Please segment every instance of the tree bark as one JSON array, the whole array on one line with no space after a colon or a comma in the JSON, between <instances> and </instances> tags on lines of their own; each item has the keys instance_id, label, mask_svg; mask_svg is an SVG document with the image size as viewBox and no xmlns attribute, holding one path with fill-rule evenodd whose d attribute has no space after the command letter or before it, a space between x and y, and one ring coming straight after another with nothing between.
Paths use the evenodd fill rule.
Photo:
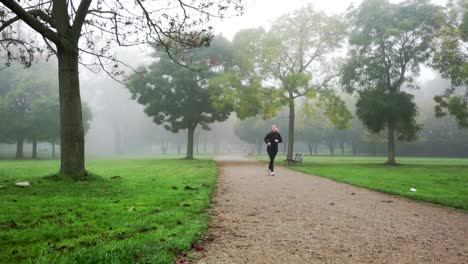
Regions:
<instances>
[{"instance_id":1,"label":"tree bark","mask_svg":"<svg viewBox=\"0 0 468 264\"><path fill-rule=\"evenodd\" d=\"M17 143L16 154L16 158L19 159L23 159L24 157L24 138L21 136L17 138Z\"/></svg>"},{"instance_id":2,"label":"tree bark","mask_svg":"<svg viewBox=\"0 0 468 264\"><path fill-rule=\"evenodd\" d=\"M318 144L315 144L314 147L314 152L316 156L318 153Z\"/></svg>"},{"instance_id":3,"label":"tree bark","mask_svg":"<svg viewBox=\"0 0 468 264\"><path fill-rule=\"evenodd\" d=\"M37 138L35 137L33 137L32 142L32 159L37 159Z\"/></svg>"},{"instance_id":4,"label":"tree bark","mask_svg":"<svg viewBox=\"0 0 468 264\"><path fill-rule=\"evenodd\" d=\"M345 145L344 142L342 142L340 143L341 153L343 157L345 153L344 149Z\"/></svg>"},{"instance_id":5,"label":"tree bark","mask_svg":"<svg viewBox=\"0 0 468 264\"><path fill-rule=\"evenodd\" d=\"M287 156L288 160L293 158L294 136L295 115L295 104L294 99L292 93L290 93L289 98L289 116L288 135L288 147Z\"/></svg>"},{"instance_id":6,"label":"tree bark","mask_svg":"<svg viewBox=\"0 0 468 264\"><path fill-rule=\"evenodd\" d=\"M84 134L82 120L81 100L80 96L78 62L78 51L65 48L58 46L59 82L60 108L61 132L61 167L60 171L61 175L77 179L85 176L85 165Z\"/></svg>"},{"instance_id":7,"label":"tree bark","mask_svg":"<svg viewBox=\"0 0 468 264\"><path fill-rule=\"evenodd\" d=\"M186 159L193 159L194 141L194 135L195 127L189 127L188 130L187 137L188 135L187 142L187 148Z\"/></svg>"},{"instance_id":8,"label":"tree bark","mask_svg":"<svg viewBox=\"0 0 468 264\"><path fill-rule=\"evenodd\" d=\"M386 164L391 165L396 165L395 154L395 129L394 124L390 123L388 126L388 158Z\"/></svg>"}]
</instances>

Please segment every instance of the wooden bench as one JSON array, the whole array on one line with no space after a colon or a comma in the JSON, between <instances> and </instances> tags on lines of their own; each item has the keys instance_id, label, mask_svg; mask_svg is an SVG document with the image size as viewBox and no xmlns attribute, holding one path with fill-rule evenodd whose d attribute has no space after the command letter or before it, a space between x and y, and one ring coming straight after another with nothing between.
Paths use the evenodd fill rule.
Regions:
<instances>
[{"instance_id":1,"label":"wooden bench","mask_svg":"<svg viewBox=\"0 0 468 264\"><path fill-rule=\"evenodd\" d=\"M300 153L296 153L294 154L292 159L287 159L288 165L294 164L293 165L298 163L301 164L302 164L303 159L304 155Z\"/></svg>"}]
</instances>

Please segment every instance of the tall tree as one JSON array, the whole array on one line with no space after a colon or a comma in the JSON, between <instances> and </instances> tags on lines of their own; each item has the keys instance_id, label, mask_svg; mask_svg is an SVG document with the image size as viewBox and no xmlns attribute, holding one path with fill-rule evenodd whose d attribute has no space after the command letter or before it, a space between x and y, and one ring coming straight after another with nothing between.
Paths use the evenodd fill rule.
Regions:
<instances>
[{"instance_id":1,"label":"tall tree","mask_svg":"<svg viewBox=\"0 0 468 264\"><path fill-rule=\"evenodd\" d=\"M433 57L432 66L440 72L444 78L451 80L451 86L441 95L434 98L438 104L435 108L436 116L441 117L446 115L447 113L455 117L461 127L468 127L468 1L464 0L450 0L447 4L441 24L438 36L434 42L435 53Z\"/></svg>"},{"instance_id":2,"label":"tall tree","mask_svg":"<svg viewBox=\"0 0 468 264\"><path fill-rule=\"evenodd\" d=\"M0 10L0 43L3 47L2 51L9 61L16 59L27 65L31 65L37 52L57 55L58 65L61 129L61 163L60 174L76 178L85 176L84 143L84 133L82 119L78 63L82 58L84 61L83 65L88 67L92 64L102 66L109 64L110 69L104 69L114 77L122 76L123 72L119 67L119 62L109 51L115 46L129 46L140 45L151 42L161 47L172 57L190 47L204 46L211 40L210 29L204 25L214 16L223 16L232 9L242 13L241 0L196 0L189 3L180 0L174 1L160 1L86 0L77 1L56 0L52 1L42 0L23 1L7 0L0 0L1 5ZM43 38L32 35L29 29L20 30L12 25L17 22L23 22ZM86 59L90 54L92 58Z\"/></svg>"},{"instance_id":3,"label":"tall tree","mask_svg":"<svg viewBox=\"0 0 468 264\"><path fill-rule=\"evenodd\" d=\"M413 84L414 77L418 75L420 69L420 65L428 60L430 53L430 43L436 32L435 18L439 9L425 0L409 0L395 4L385 0L366 0L356 9L351 9L349 14L350 40L349 59L343 68L342 83L349 91L358 91L359 97L356 105L357 109L357 115L363 122L367 128L376 133L386 128L388 132L388 155L387 164L396 165L395 154L395 135L401 140L409 140L414 139L420 127L416 121L417 108L413 100L413 96L400 89L405 84L409 86Z\"/></svg>"},{"instance_id":4,"label":"tall tree","mask_svg":"<svg viewBox=\"0 0 468 264\"><path fill-rule=\"evenodd\" d=\"M233 108L226 105L218 107L213 103L209 82L210 78L227 67L229 50L229 42L220 36L212 43L212 47L192 50L187 59L193 65L200 67L211 65L210 70L193 71L174 62L164 53L156 52L155 62L150 65L145 75L136 74L131 77L128 87L134 98L139 103L145 106L145 113L149 116L153 117L153 121L157 124L164 124L166 129L176 133L180 130L187 129L187 146L186 159L193 159L194 133L197 127L208 130L210 123L227 120Z\"/></svg>"},{"instance_id":5,"label":"tall tree","mask_svg":"<svg viewBox=\"0 0 468 264\"><path fill-rule=\"evenodd\" d=\"M314 10L310 4L302 8L294 11L275 20L270 30L245 43L243 50L248 50L247 54L251 58L245 58L243 66L249 68L260 77L264 90L273 90L270 96L263 96L264 105L274 105L281 102L281 106L269 110L278 110L286 103L289 109L288 140L288 157L292 158L293 153L296 99L305 96L317 96L324 92L330 93L331 82L337 75L338 70L335 70L337 50L341 45L344 34L344 27L337 16L330 16ZM281 100L275 100L275 96L279 96ZM239 32L246 35L252 32Z\"/></svg>"}]
</instances>

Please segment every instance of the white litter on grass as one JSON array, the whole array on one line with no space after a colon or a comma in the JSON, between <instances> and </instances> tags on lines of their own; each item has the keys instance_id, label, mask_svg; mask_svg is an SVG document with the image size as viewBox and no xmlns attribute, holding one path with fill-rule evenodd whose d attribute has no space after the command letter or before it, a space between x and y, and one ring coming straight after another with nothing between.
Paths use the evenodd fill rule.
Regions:
<instances>
[{"instance_id":1,"label":"white litter on grass","mask_svg":"<svg viewBox=\"0 0 468 264\"><path fill-rule=\"evenodd\" d=\"M414 192L418 191L414 188L411 188L410 191Z\"/></svg>"},{"instance_id":2,"label":"white litter on grass","mask_svg":"<svg viewBox=\"0 0 468 264\"><path fill-rule=\"evenodd\" d=\"M0 184L0 189L5 188L5 186L1 186Z\"/></svg>"},{"instance_id":3,"label":"white litter on grass","mask_svg":"<svg viewBox=\"0 0 468 264\"><path fill-rule=\"evenodd\" d=\"M31 185L31 183L29 182L19 182L14 184L16 185L14 186L23 187L30 187Z\"/></svg>"}]
</instances>

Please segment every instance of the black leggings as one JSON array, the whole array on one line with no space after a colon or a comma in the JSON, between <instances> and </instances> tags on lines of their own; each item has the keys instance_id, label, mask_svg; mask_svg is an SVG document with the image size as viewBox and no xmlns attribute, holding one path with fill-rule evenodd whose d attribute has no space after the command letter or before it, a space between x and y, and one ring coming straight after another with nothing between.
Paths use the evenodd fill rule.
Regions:
<instances>
[{"instance_id":1,"label":"black leggings","mask_svg":"<svg viewBox=\"0 0 468 264\"><path fill-rule=\"evenodd\" d=\"M274 160L277 154L277 151L267 151L269 156L270 160L268 168L273 172L274 170Z\"/></svg>"}]
</instances>

